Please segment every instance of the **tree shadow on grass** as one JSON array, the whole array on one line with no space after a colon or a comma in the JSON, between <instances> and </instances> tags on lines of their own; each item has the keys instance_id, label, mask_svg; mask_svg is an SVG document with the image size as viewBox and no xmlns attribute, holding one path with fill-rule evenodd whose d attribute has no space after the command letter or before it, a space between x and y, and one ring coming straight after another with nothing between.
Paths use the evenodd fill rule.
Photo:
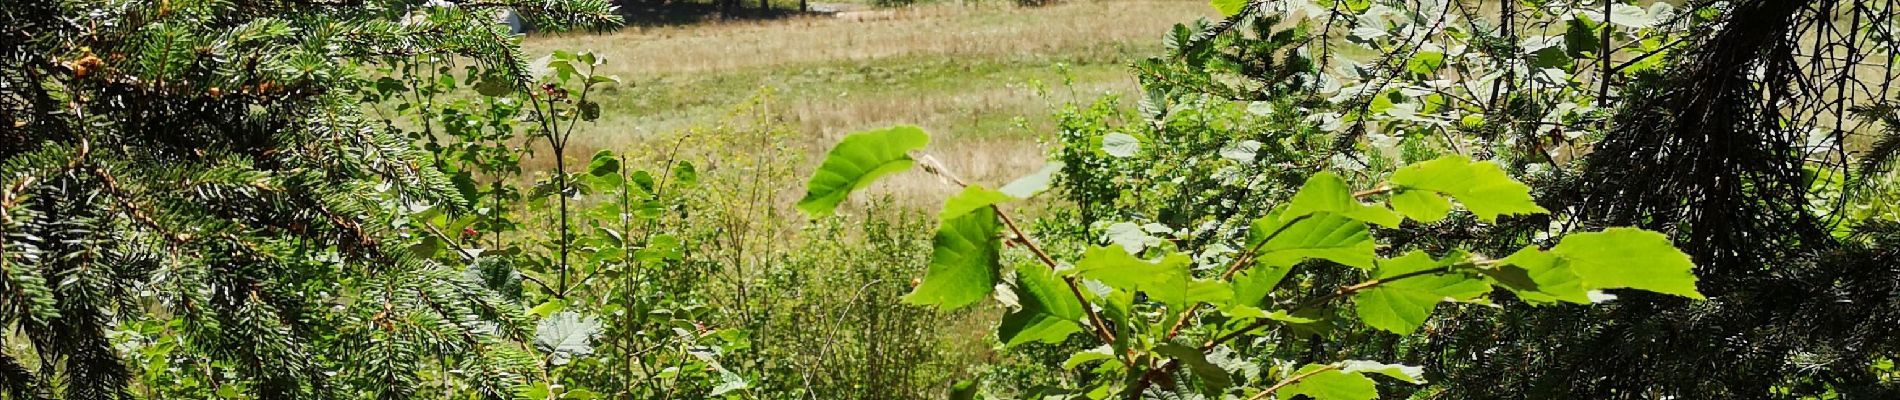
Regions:
<instances>
[{"instance_id":1,"label":"tree shadow on grass","mask_svg":"<svg viewBox=\"0 0 1900 400\"><path fill-rule=\"evenodd\" d=\"M751 20L769 20L811 15L828 15L835 12L835 5L794 2L782 0L771 0L762 6L758 0L704 0L700 1L632 0L622 0L616 2L627 27L654 27L688 25L716 21Z\"/></svg>"}]
</instances>

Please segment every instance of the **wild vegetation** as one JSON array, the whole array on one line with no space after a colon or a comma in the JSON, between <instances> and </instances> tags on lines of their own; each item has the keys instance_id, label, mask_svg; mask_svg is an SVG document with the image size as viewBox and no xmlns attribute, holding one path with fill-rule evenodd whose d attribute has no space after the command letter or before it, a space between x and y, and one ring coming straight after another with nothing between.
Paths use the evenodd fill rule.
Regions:
<instances>
[{"instance_id":1,"label":"wild vegetation","mask_svg":"<svg viewBox=\"0 0 1900 400\"><path fill-rule=\"evenodd\" d=\"M407 1L19 1L0 7L0 399L470 399L1191 398L1276 399L1471 398L1891 398L1900 395L1900 172L1897 10L1885 1L1255 1L885 2L853 16L743 11L809 9L805 2ZM497 22L511 11L533 28L524 36Z\"/></svg>"}]
</instances>

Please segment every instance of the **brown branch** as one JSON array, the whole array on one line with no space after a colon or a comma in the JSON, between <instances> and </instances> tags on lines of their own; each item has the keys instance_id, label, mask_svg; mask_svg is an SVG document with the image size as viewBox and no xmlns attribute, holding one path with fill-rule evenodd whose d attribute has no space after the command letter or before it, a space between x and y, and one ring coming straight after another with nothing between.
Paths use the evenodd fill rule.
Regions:
<instances>
[{"instance_id":1,"label":"brown branch","mask_svg":"<svg viewBox=\"0 0 1900 400\"><path fill-rule=\"evenodd\" d=\"M1329 364L1319 368L1293 376L1279 382L1248 398L1247 400L1261 400L1266 398L1270 394L1274 393L1278 390L1292 384L1324 372L1340 369L1339 365L1333 364Z\"/></svg>"},{"instance_id":2,"label":"brown branch","mask_svg":"<svg viewBox=\"0 0 1900 400\"><path fill-rule=\"evenodd\" d=\"M1400 280L1419 276L1441 274L1449 271L1451 267L1435 268L1404 273L1385 278L1374 279L1348 286L1342 287L1327 295L1307 301L1286 310L1289 315L1308 309L1320 306L1335 300L1385 284ZM1273 320L1266 318L1261 318L1252 324L1227 334L1222 335L1203 344L1202 349L1206 350L1251 331L1270 324Z\"/></svg>"},{"instance_id":3,"label":"brown branch","mask_svg":"<svg viewBox=\"0 0 1900 400\"><path fill-rule=\"evenodd\" d=\"M1294 225L1313 215L1307 214L1298 217L1284 224L1258 243L1250 247L1233 261L1223 272L1221 279L1225 280L1229 279L1247 264L1251 262L1254 256L1269 242ZM1174 339L1193 316L1199 305L1187 309L1173 324L1164 339ZM1394 188L1389 185L1381 185L1376 188L1353 193L1355 200L1392 191Z\"/></svg>"},{"instance_id":4,"label":"brown branch","mask_svg":"<svg viewBox=\"0 0 1900 400\"><path fill-rule=\"evenodd\" d=\"M1287 310L1288 315L1307 309L1320 306L1340 298L1388 283L1414 277L1448 272L1452 267L1441 267L1400 274L1385 278L1374 279L1348 286L1342 287L1327 295L1307 301ZM1216 346L1252 331L1272 324L1274 320L1267 318L1259 318L1254 322L1239 329L1219 336L1204 343L1199 349L1204 352L1212 349ZM1145 373L1137 384L1137 391L1150 385L1153 380L1178 367L1178 360L1171 359L1160 367Z\"/></svg>"},{"instance_id":5,"label":"brown branch","mask_svg":"<svg viewBox=\"0 0 1900 400\"><path fill-rule=\"evenodd\" d=\"M1104 320L1083 294L1077 281L1074 276L1064 276L1063 280L1086 313L1095 334L1106 343L1114 343L1116 339ZM1031 251L1043 263L1053 271L1058 267L1058 263L1030 239L999 206L991 203L990 207L1011 232L1015 241ZM968 183L950 173L938 162L933 158L926 156L921 160L926 171L949 180L959 187L969 187Z\"/></svg>"}]
</instances>

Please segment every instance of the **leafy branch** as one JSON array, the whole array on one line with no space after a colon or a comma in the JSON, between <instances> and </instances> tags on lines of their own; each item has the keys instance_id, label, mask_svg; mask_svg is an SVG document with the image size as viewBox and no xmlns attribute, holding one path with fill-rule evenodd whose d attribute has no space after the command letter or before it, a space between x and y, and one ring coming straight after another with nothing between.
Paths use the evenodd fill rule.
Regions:
<instances>
[{"instance_id":1,"label":"leafy branch","mask_svg":"<svg viewBox=\"0 0 1900 400\"><path fill-rule=\"evenodd\" d=\"M1533 304L1591 303L1590 291L1627 287L1699 299L1690 261L1658 233L1626 228L1568 235L1550 250L1528 247L1500 260L1456 251L1438 258L1417 250L1389 258L1380 256L1368 225L1399 228L1405 218L1425 223L1441 220L1453 210L1452 199L1480 220L1548 212L1531 200L1528 187L1510 178L1497 164L1453 156L1405 166L1373 189L1353 191L1342 177L1327 171L1312 175L1290 199L1254 221L1245 248L1209 279L1194 277L1188 256L1163 248L1130 250L1118 245L1088 249L1068 270L1025 234L999 204L1029 197L1047 187L1048 176L1030 176L998 192L965 182L935 160L924 156L923 169L964 189L944 203L926 278L903 300L952 310L982 300L1001 283L998 236L1028 249L1046 269L1018 270L1012 287L1021 306L1004 317L997 334L1007 346L1029 341L1058 342L1085 328L1113 350L1078 360L1114 359L1097 370L1107 377L1127 372L1124 393L1134 398L1186 365L1209 396L1221 394L1233 384L1231 373L1206 361L1208 351L1274 323L1306 320L1300 316L1352 298L1356 316L1370 327L1406 335L1424 324L1438 303L1476 301L1499 288L1514 292L1521 300ZM928 136L913 126L851 134L829 152L811 180L798 208L815 216L828 216L855 190L917 163L909 154L927 146ZM1375 373L1416 382L1415 368L1366 362L1349 362L1352 366L1309 366L1255 396L1288 388L1319 398L1370 398L1373 386L1362 374ZM1363 270L1370 278L1271 313L1261 309L1295 266L1339 265ZM1198 347L1173 344L1204 309L1217 311L1225 320L1253 320L1232 331L1214 333ZM1143 296L1159 308L1162 321L1139 321L1132 310ZM1300 383L1312 379L1333 380L1356 389L1351 392L1334 392ZM1080 289L1085 278L1109 288L1107 292L1091 298ZM1154 333L1134 328L1143 322L1168 322L1166 331ZM1122 329L1119 337L1103 312L1112 312Z\"/></svg>"}]
</instances>

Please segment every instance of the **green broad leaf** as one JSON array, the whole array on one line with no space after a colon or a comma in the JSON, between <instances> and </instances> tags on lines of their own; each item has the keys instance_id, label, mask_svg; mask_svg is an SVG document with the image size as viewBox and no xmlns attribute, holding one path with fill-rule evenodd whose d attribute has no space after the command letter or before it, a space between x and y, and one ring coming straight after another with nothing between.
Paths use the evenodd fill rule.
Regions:
<instances>
[{"instance_id":1,"label":"green broad leaf","mask_svg":"<svg viewBox=\"0 0 1900 400\"><path fill-rule=\"evenodd\" d=\"M1192 280L1187 284L1186 303L1228 304L1233 300L1234 293L1231 286L1223 282L1212 280Z\"/></svg>"},{"instance_id":2,"label":"green broad leaf","mask_svg":"<svg viewBox=\"0 0 1900 400\"><path fill-rule=\"evenodd\" d=\"M1697 279L1693 272L1694 265L1688 255L1675 248L1666 236L1656 232L1633 228L1612 228L1599 232L1567 235L1548 252L1564 259L1572 272L1582 278L1584 289L1631 288L1698 299L1707 299L1696 290Z\"/></svg>"},{"instance_id":3,"label":"green broad leaf","mask_svg":"<svg viewBox=\"0 0 1900 400\"><path fill-rule=\"evenodd\" d=\"M1510 178L1497 163L1485 161L1474 161L1462 156L1448 156L1403 167L1394 173L1390 179L1400 192L1419 190L1435 192L1453 197L1484 221L1493 223L1498 215L1542 214L1549 212L1535 203L1529 194L1529 187ZM1420 213L1417 203L1404 207Z\"/></svg>"},{"instance_id":4,"label":"green broad leaf","mask_svg":"<svg viewBox=\"0 0 1900 400\"><path fill-rule=\"evenodd\" d=\"M953 310L976 302L988 296L998 281L998 262L1000 251L999 233L1000 225L993 208L979 208L960 216L942 221L933 241L933 249L925 277L917 287L902 299L906 303L920 305L935 305L944 310Z\"/></svg>"},{"instance_id":5,"label":"green broad leaf","mask_svg":"<svg viewBox=\"0 0 1900 400\"><path fill-rule=\"evenodd\" d=\"M1252 318L1265 318L1269 316L1267 312L1255 306L1247 305L1230 304L1219 308L1219 312L1229 318L1239 319Z\"/></svg>"},{"instance_id":6,"label":"green broad leaf","mask_svg":"<svg viewBox=\"0 0 1900 400\"><path fill-rule=\"evenodd\" d=\"M676 183L682 186L695 186L698 182L698 171L693 163L686 161L681 161L674 166L672 171L673 179Z\"/></svg>"},{"instance_id":7,"label":"green broad leaf","mask_svg":"<svg viewBox=\"0 0 1900 400\"><path fill-rule=\"evenodd\" d=\"M1304 395L1316 400L1369 400L1378 397L1376 382L1360 373L1344 372L1336 369L1314 372L1328 366L1316 364L1308 364L1295 372L1288 377L1312 374L1282 388L1278 394L1284 394L1281 398L1291 399L1298 395Z\"/></svg>"},{"instance_id":8,"label":"green broad leaf","mask_svg":"<svg viewBox=\"0 0 1900 400\"><path fill-rule=\"evenodd\" d=\"M1224 16L1232 16L1241 12L1252 0L1211 0L1209 4Z\"/></svg>"},{"instance_id":9,"label":"green broad leaf","mask_svg":"<svg viewBox=\"0 0 1900 400\"><path fill-rule=\"evenodd\" d=\"M981 386L977 380L964 380L956 382L952 386L948 398L952 400L976 400L980 398L979 394Z\"/></svg>"},{"instance_id":10,"label":"green broad leaf","mask_svg":"<svg viewBox=\"0 0 1900 400\"><path fill-rule=\"evenodd\" d=\"M1048 189L1054 176L1065 167L1065 163L1058 161L1050 161L1037 171L1019 178L1001 187L999 191L1019 199L1028 199Z\"/></svg>"},{"instance_id":11,"label":"green broad leaf","mask_svg":"<svg viewBox=\"0 0 1900 400\"><path fill-rule=\"evenodd\" d=\"M1008 195L976 185L969 185L963 190L946 201L938 217L942 221L958 218L980 209L987 209L996 204L1014 199Z\"/></svg>"},{"instance_id":12,"label":"green broad leaf","mask_svg":"<svg viewBox=\"0 0 1900 400\"><path fill-rule=\"evenodd\" d=\"M1193 347L1176 343L1167 343L1155 348L1154 352L1180 361L1199 379L1209 392L1218 393L1231 386L1233 382L1230 373L1209 361L1204 353Z\"/></svg>"},{"instance_id":13,"label":"green broad leaf","mask_svg":"<svg viewBox=\"0 0 1900 400\"><path fill-rule=\"evenodd\" d=\"M1402 335L1410 334L1425 322L1439 303L1445 301L1467 301L1487 293L1492 288L1484 280L1458 272L1445 272L1421 275L1413 275L1383 282L1354 296L1356 314L1366 325ZM1452 256L1437 261L1422 251L1413 251L1401 257L1380 261L1374 278L1382 280L1448 266L1459 261L1462 257Z\"/></svg>"},{"instance_id":14,"label":"green broad leaf","mask_svg":"<svg viewBox=\"0 0 1900 400\"><path fill-rule=\"evenodd\" d=\"M1372 2L1371 0L1343 0L1343 3L1355 14L1364 12L1370 9Z\"/></svg>"},{"instance_id":15,"label":"green broad leaf","mask_svg":"<svg viewBox=\"0 0 1900 400\"><path fill-rule=\"evenodd\" d=\"M1062 368L1066 370L1074 369L1084 364L1095 361L1104 360L1109 360L1112 362L1119 362L1113 355L1113 350L1109 345L1104 345L1093 349L1079 352L1073 354L1063 362Z\"/></svg>"},{"instance_id":16,"label":"green broad leaf","mask_svg":"<svg viewBox=\"0 0 1900 400\"><path fill-rule=\"evenodd\" d=\"M1139 254L1150 246L1162 244L1162 239L1154 236L1143 226L1128 222L1119 222L1111 225L1104 229L1109 243L1119 245L1133 254Z\"/></svg>"},{"instance_id":17,"label":"green broad leaf","mask_svg":"<svg viewBox=\"0 0 1900 400\"><path fill-rule=\"evenodd\" d=\"M543 319L537 326L534 342L537 349L547 354L552 365L565 365L574 358L593 354L592 342L601 331L599 320L592 317L573 312L560 312Z\"/></svg>"},{"instance_id":18,"label":"green broad leaf","mask_svg":"<svg viewBox=\"0 0 1900 400\"><path fill-rule=\"evenodd\" d=\"M1318 322L1323 319L1311 316L1303 316L1291 314L1284 310L1277 310L1266 315L1265 318L1297 325L1306 324L1310 324Z\"/></svg>"},{"instance_id":19,"label":"green broad leaf","mask_svg":"<svg viewBox=\"0 0 1900 400\"><path fill-rule=\"evenodd\" d=\"M1257 248L1256 254L1257 263L1295 265L1306 259L1325 259L1341 264L1364 269L1371 268L1375 255L1376 247L1364 222L1329 212L1314 213L1301 216L1283 218L1281 212L1275 212L1254 221L1249 233L1249 248Z\"/></svg>"},{"instance_id":20,"label":"green broad leaf","mask_svg":"<svg viewBox=\"0 0 1900 400\"><path fill-rule=\"evenodd\" d=\"M603 176L618 175L621 170L621 165L617 156L610 150L601 150L593 155L587 167L588 175L597 176Z\"/></svg>"},{"instance_id":21,"label":"green broad leaf","mask_svg":"<svg viewBox=\"0 0 1900 400\"><path fill-rule=\"evenodd\" d=\"M1266 264L1253 266L1234 275L1232 284L1233 290L1232 305L1239 306L1258 307L1292 269L1292 264Z\"/></svg>"},{"instance_id":22,"label":"green broad leaf","mask_svg":"<svg viewBox=\"0 0 1900 400\"><path fill-rule=\"evenodd\" d=\"M1105 153L1111 156L1121 158L1130 157L1136 154L1140 151L1141 145L1140 141L1136 137L1122 133L1110 133L1102 137L1102 148Z\"/></svg>"},{"instance_id":23,"label":"green broad leaf","mask_svg":"<svg viewBox=\"0 0 1900 400\"><path fill-rule=\"evenodd\" d=\"M831 215L839 204L853 191L864 188L879 178L910 168L914 163L908 152L924 148L929 143L928 135L920 128L913 126L897 126L889 128L850 134L827 153L824 161L808 182L807 195L796 204L798 208L810 215L819 217Z\"/></svg>"},{"instance_id":24,"label":"green broad leaf","mask_svg":"<svg viewBox=\"0 0 1900 400\"><path fill-rule=\"evenodd\" d=\"M1372 327L1402 335L1409 335L1426 321L1437 304L1444 298L1432 292L1376 288L1358 293L1354 297L1356 314L1363 322Z\"/></svg>"},{"instance_id":25,"label":"green broad leaf","mask_svg":"<svg viewBox=\"0 0 1900 400\"><path fill-rule=\"evenodd\" d=\"M1399 214L1382 205L1366 205L1355 199L1346 181L1335 173L1323 171L1308 178L1300 190L1295 193L1282 217L1289 218L1320 212L1329 212L1343 216L1387 227L1397 227L1402 219Z\"/></svg>"},{"instance_id":26,"label":"green broad leaf","mask_svg":"<svg viewBox=\"0 0 1900 400\"><path fill-rule=\"evenodd\" d=\"M1438 222L1447 216L1453 207L1450 200L1434 192L1418 190L1401 191L1391 196L1388 200L1389 205L1398 212L1409 218L1427 223Z\"/></svg>"},{"instance_id":27,"label":"green broad leaf","mask_svg":"<svg viewBox=\"0 0 1900 400\"><path fill-rule=\"evenodd\" d=\"M1340 363L1341 371L1349 373L1376 373L1413 384L1422 384L1426 382L1424 378L1424 368L1399 364L1387 364L1374 361L1356 360L1348 360Z\"/></svg>"},{"instance_id":28,"label":"green broad leaf","mask_svg":"<svg viewBox=\"0 0 1900 400\"><path fill-rule=\"evenodd\" d=\"M1532 246L1528 246L1499 261L1504 267L1515 267L1522 271L1531 284L1526 286L1510 272L1487 273L1509 290L1515 292L1520 299L1532 304L1550 304L1558 301L1582 304L1591 302L1580 277L1570 270L1563 259Z\"/></svg>"},{"instance_id":29,"label":"green broad leaf","mask_svg":"<svg viewBox=\"0 0 1900 400\"><path fill-rule=\"evenodd\" d=\"M1190 257L1176 253L1169 254L1153 262L1140 259L1130 254L1118 244L1087 250L1076 264L1075 275L1095 280L1110 287L1131 292L1146 292L1149 298L1168 306L1171 310L1182 310L1188 302L1189 272Z\"/></svg>"},{"instance_id":30,"label":"green broad leaf","mask_svg":"<svg viewBox=\"0 0 1900 400\"><path fill-rule=\"evenodd\" d=\"M558 299L551 299L534 307L529 310L530 313L545 318L563 310L566 305L565 300Z\"/></svg>"},{"instance_id":31,"label":"green broad leaf","mask_svg":"<svg viewBox=\"0 0 1900 400\"><path fill-rule=\"evenodd\" d=\"M1388 110L1392 109L1396 104L1395 95L1396 91L1389 91L1374 96L1371 101L1367 103L1367 111L1376 114L1383 114Z\"/></svg>"},{"instance_id":32,"label":"green broad leaf","mask_svg":"<svg viewBox=\"0 0 1900 400\"><path fill-rule=\"evenodd\" d=\"M1021 308L1004 316L998 328L998 337L1007 347L1034 341L1049 343L1060 343L1072 334L1081 331L1083 327L1078 321L1084 316L1083 306L1050 269L1039 266L1025 266L1017 268L1015 291Z\"/></svg>"},{"instance_id":33,"label":"green broad leaf","mask_svg":"<svg viewBox=\"0 0 1900 400\"><path fill-rule=\"evenodd\" d=\"M1445 53L1438 51L1419 51L1407 62L1406 67L1408 71L1422 75L1429 75L1441 68L1445 65Z\"/></svg>"}]
</instances>

